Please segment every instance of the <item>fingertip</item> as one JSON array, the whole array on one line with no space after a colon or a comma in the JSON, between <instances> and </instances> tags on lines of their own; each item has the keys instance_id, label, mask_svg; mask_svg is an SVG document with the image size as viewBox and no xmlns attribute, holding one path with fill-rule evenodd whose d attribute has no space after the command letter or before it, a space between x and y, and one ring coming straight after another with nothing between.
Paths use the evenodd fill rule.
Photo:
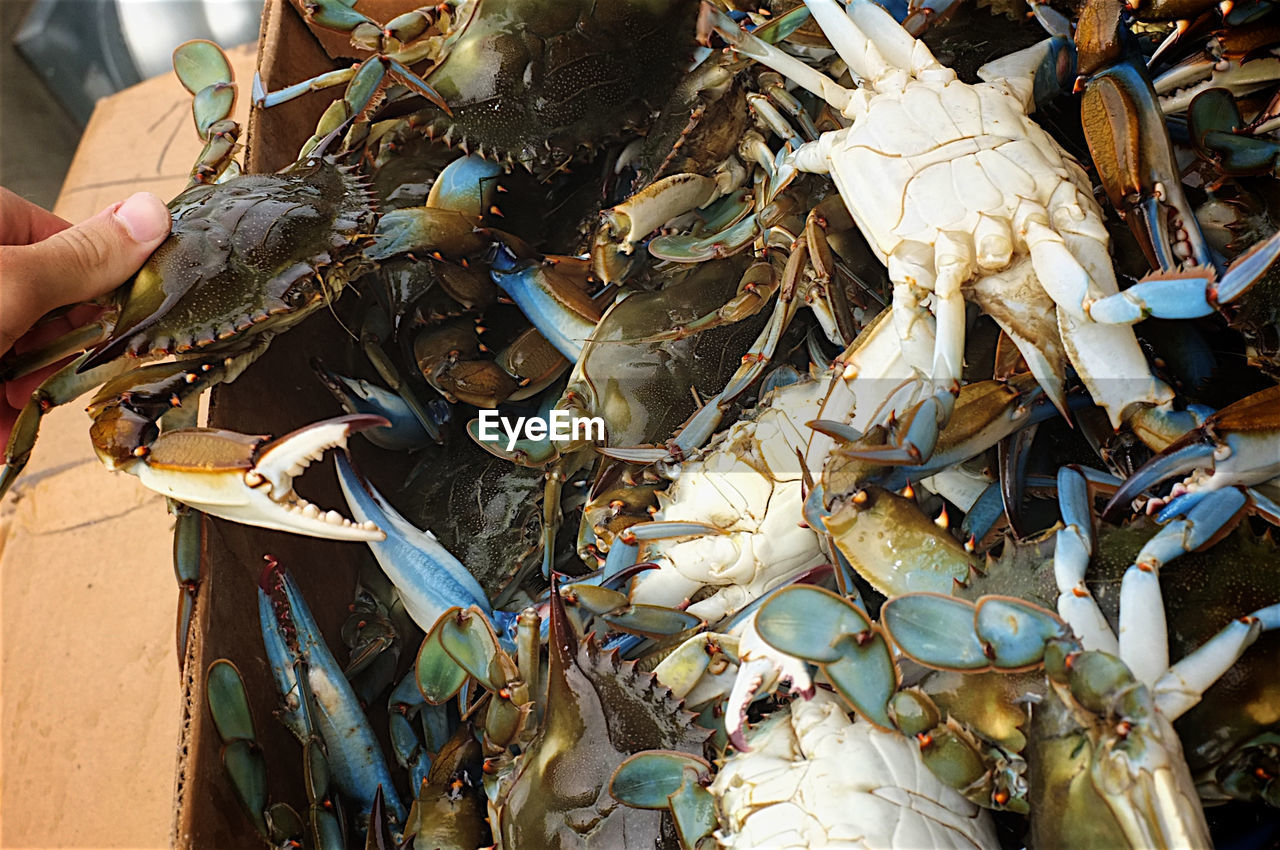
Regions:
<instances>
[{"instance_id":1,"label":"fingertip","mask_svg":"<svg viewBox=\"0 0 1280 850\"><path fill-rule=\"evenodd\" d=\"M138 192L128 198L115 209L114 216L131 239L140 244L151 246L158 244L169 232L171 225L171 216L164 202L157 196L149 192Z\"/></svg>"}]
</instances>

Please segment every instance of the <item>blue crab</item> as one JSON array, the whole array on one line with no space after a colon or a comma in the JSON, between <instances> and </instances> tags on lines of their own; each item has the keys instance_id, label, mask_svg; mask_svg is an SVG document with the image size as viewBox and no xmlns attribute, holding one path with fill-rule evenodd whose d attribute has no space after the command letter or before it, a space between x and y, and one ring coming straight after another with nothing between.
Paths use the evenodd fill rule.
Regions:
<instances>
[{"instance_id":1,"label":"blue crab","mask_svg":"<svg viewBox=\"0 0 1280 850\"><path fill-rule=\"evenodd\" d=\"M106 466L135 473L147 486L189 506L236 521L334 539L369 540L382 532L307 503L293 491L292 479L330 447L343 445L352 431L382 424L377 416L348 416L309 426L276 441L222 430L195 427L198 394L219 382L233 380L266 349L272 339L324 307L367 267L363 255L376 214L363 180L322 148L273 175L239 175L227 166L238 130L227 118L235 101L230 66L215 44L195 41L175 51L175 69L194 96L194 118L207 147L193 173L191 186L172 201L173 231L136 275L116 292L96 346L41 384L23 410L6 449L0 492L6 491L26 464L44 412L101 386L89 407L93 448ZM64 341L73 350L85 343L81 335Z\"/></svg>"},{"instance_id":2,"label":"blue crab","mask_svg":"<svg viewBox=\"0 0 1280 850\"><path fill-rule=\"evenodd\" d=\"M1262 632L1280 628L1280 604L1271 604L1235 620L1170 666L1157 566L1196 546L1198 538L1176 523L1147 540L1127 571L1119 598L1119 641L1082 578L1095 544L1087 519L1086 477L1067 467L1058 483L1066 524L1057 534L1053 560L1061 620L1035 603L1007 596L983 595L974 600L917 592L893 597L882 607L878 626L853 602L817 588L793 588L776 593L756 614L756 629L773 650L816 663L827 681L864 717L877 724L916 736L927 764L947 782L981 805L1031 812L1033 844L1068 834L1098 846L1207 846L1209 839L1195 788L1172 723L1198 702L1206 689L1233 665ZM1044 669L1043 692L1026 679L1011 684L1009 693L1044 692L1027 729L1020 707L1001 714L964 686L946 696L951 717L969 712L995 747L983 744L957 719L944 720L938 708L918 689L899 690L899 672L889 641L902 655L927 668L1004 678ZM1031 575L1006 569L1002 576L1026 585ZM1030 770L1016 752L1026 747ZM1087 813L1089 829L1078 829Z\"/></svg>"},{"instance_id":3,"label":"blue crab","mask_svg":"<svg viewBox=\"0 0 1280 850\"><path fill-rule=\"evenodd\" d=\"M674 85L693 42L693 23L697 7L693 0L666 0L656 3L519 0L478 0L449 6L444 15L424 6L383 24L371 19L341 0L317 0L308 16L321 27L351 34L353 45L376 53L352 68L331 72L268 94L255 84L255 102L268 107L315 89L345 84L349 88L331 122L368 112L385 98L395 101L407 92L435 104L413 116L411 124L461 150L541 171L562 168L572 157L628 130L643 127ZM420 76L410 66L430 58L436 62Z\"/></svg>"}]
</instances>

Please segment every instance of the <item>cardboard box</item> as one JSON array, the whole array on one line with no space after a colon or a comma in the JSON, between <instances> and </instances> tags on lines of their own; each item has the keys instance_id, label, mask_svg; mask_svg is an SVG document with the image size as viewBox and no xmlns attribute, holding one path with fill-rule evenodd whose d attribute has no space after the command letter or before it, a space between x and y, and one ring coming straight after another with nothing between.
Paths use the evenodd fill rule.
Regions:
<instances>
[{"instance_id":1,"label":"cardboard box","mask_svg":"<svg viewBox=\"0 0 1280 850\"><path fill-rule=\"evenodd\" d=\"M300 747L272 716L278 700L264 656L258 623L256 591L265 553L275 556L297 579L331 647L340 648L339 629L352 599L359 562L371 556L365 544L323 541L206 518L204 576L184 667L182 733L175 803L174 847L198 849L256 846L256 834L237 803L221 766L219 741L203 700L203 673L215 659L226 657L236 662L247 685L274 796L304 813ZM280 436L300 426L342 413L311 370L310 359L323 352L331 363L335 339L349 345L349 333L323 312L274 341L265 356L233 383L217 387L212 394L209 425L248 433ZM259 49L259 71L267 90L275 90L332 68L348 66L351 60L332 61L289 0L267 0ZM312 135L318 117L335 97L335 90L314 92L269 110L254 110L249 120L246 165L253 172L271 172L293 162L300 145ZM330 461L314 464L298 484L298 491L320 506L347 511Z\"/></svg>"},{"instance_id":2,"label":"cardboard box","mask_svg":"<svg viewBox=\"0 0 1280 850\"><path fill-rule=\"evenodd\" d=\"M108 474L93 456L82 402L51 412L26 473L0 508L0 585L3 589L3 703L0 847L236 848L261 846L224 776L217 737L203 701L203 673L216 657L235 660L248 684L274 796L304 811L300 748L272 715L278 699L264 662L255 591L264 553L276 555L303 587L332 646L341 647L338 631L353 595L357 565L370 554L363 544L331 543L206 519L202 582L180 677L173 628L178 591L171 570L172 524L163 498L141 487L131 476ZM201 146L191 124L190 96L169 73L101 101L84 135L55 212L75 222L142 188L169 199L181 191ZM332 59L289 0L267 0L259 45L229 51L240 88L237 117L245 127L247 170L269 173L290 163L336 91L310 93L288 104L250 115L248 93L256 64L269 90L351 63L345 37L326 36ZM268 354L235 382L213 391L208 424L249 433L282 435L302 425L340 413L309 366L309 359L348 334L322 313L274 342ZM309 470L298 489L317 504L342 509L344 504L329 462ZM401 0L365 1L369 15L389 17L415 5Z\"/></svg>"},{"instance_id":3,"label":"cardboard box","mask_svg":"<svg viewBox=\"0 0 1280 850\"><path fill-rule=\"evenodd\" d=\"M160 848L170 844L180 695L174 636L175 585L171 564L171 522L163 498L141 487L132 476L109 474L95 458L88 437L89 423L81 401L54 410L46 417L28 468L0 506L0 638L3 642L0 724L0 847ZM170 198L181 190L201 146L192 126L189 95L169 73L99 101L67 176L54 212L76 222L142 188ZM255 64L256 45L229 50L239 81L247 86ZM237 112L246 121L248 97L243 97Z\"/></svg>"}]
</instances>

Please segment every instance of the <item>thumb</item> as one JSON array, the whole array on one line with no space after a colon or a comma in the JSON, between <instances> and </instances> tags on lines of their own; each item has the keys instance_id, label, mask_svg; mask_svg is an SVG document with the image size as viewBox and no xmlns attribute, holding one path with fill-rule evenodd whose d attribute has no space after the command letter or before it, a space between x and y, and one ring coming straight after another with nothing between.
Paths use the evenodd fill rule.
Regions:
<instances>
[{"instance_id":1,"label":"thumb","mask_svg":"<svg viewBox=\"0 0 1280 850\"><path fill-rule=\"evenodd\" d=\"M140 192L90 218L28 247L36 258L31 267L36 287L55 307L85 301L103 294L118 286L137 270L170 231L170 215L163 202L152 193Z\"/></svg>"},{"instance_id":2,"label":"thumb","mask_svg":"<svg viewBox=\"0 0 1280 850\"><path fill-rule=\"evenodd\" d=\"M108 292L129 278L165 238L171 226L170 214L162 201L152 193L140 192L84 221L30 245L2 247L4 273L5 331L17 336L50 309L93 299Z\"/></svg>"}]
</instances>

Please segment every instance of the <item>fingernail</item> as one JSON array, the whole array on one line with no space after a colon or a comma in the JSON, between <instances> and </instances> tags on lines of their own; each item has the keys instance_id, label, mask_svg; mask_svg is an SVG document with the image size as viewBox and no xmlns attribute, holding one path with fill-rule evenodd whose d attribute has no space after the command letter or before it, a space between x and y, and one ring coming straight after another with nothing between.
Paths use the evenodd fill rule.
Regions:
<instances>
[{"instance_id":1,"label":"fingernail","mask_svg":"<svg viewBox=\"0 0 1280 850\"><path fill-rule=\"evenodd\" d=\"M114 214L117 219L136 242L147 243L155 241L168 233L170 226L170 218L167 208L157 196L147 192L139 192L126 199L116 210Z\"/></svg>"}]
</instances>

